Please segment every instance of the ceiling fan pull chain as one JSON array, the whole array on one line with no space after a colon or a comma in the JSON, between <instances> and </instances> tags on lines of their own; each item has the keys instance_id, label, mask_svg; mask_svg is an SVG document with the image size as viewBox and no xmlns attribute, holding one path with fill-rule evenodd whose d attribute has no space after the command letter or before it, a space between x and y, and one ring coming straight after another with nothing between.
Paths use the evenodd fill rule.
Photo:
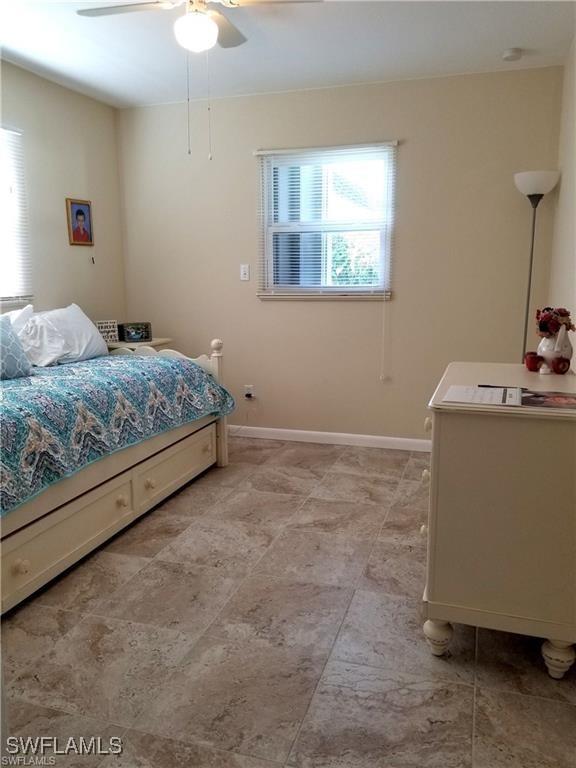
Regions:
<instances>
[{"instance_id":1,"label":"ceiling fan pull chain","mask_svg":"<svg viewBox=\"0 0 576 768\"><path fill-rule=\"evenodd\" d=\"M212 118L211 95L210 70L209 65L209 55L207 50L205 55L207 79L207 93L208 105L207 109L208 113L208 159L212 161Z\"/></svg>"},{"instance_id":2,"label":"ceiling fan pull chain","mask_svg":"<svg viewBox=\"0 0 576 768\"><path fill-rule=\"evenodd\" d=\"M186 73L187 95L187 151L188 155L191 155L191 127L190 104L190 55L187 51L186 56Z\"/></svg>"},{"instance_id":3,"label":"ceiling fan pull chain","mask_svg":"<svg viewBox=\"0 0 576 768\"><path fill-rule=\"evenodd\" d=\"M212 152L212 129L211 124L212 126L211 113L211 106L209 103L208 108L208 140L209 148L208 159L211 160L213 159Z\"/></svg>"}]
</instances>

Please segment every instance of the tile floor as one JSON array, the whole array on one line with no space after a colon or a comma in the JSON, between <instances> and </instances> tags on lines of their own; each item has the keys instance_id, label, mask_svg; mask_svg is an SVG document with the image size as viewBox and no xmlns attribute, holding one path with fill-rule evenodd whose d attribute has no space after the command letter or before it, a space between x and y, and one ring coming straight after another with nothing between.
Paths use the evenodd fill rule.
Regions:
<instances>
[{"instance_id":1,"label":"tile floor","mask_svg":"<svg viewBox=\"0 0 576 768\"><path fill-rule=\"evenodd\" d=\"M229 467L209 471L11 614L3 621L3 663L9 699L9 722L13 735L122 736L125 748L121 757L56 757L56 765L95 768L274 768L576 768L576 672L560 682L548 678L539 655L539 640L458 626L449 658L433 658L423 640L419 610L424 579L425 545L418 531L426 515L427 491L419 479L427 457L404 452L233 438Z\"/></svg>"}]
</instances>

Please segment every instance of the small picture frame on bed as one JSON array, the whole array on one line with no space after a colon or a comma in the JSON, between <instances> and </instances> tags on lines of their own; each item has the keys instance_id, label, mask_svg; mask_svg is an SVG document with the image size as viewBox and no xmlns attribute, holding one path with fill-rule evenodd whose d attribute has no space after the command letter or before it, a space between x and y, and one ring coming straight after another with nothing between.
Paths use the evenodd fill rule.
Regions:
<instances>
[{"instance_id":1,"label":"small picture frame on bed","mask_svg":"<svg viewBox=\"0 0 576 768\"><path fill-rule=\"evenodd\" d=\"M94 246L93 218L92 215L91 201L85 200L66 198L67 219L69 242L70 245L87 246Z\"/></svg>"}]
</instances>

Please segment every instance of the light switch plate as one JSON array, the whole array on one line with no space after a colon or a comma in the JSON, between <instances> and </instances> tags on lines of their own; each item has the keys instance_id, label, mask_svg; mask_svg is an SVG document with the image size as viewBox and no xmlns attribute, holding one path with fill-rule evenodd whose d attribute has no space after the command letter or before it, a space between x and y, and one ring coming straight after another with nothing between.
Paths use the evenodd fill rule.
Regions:
<instances>
[{"instance_id":1,"label":"light switch plate","mask_svg":"<svg viewBox=\"0 0 576 768\"><path fill-rule=\"evenodd\" d=\"M243 281L249 281L250 279L250 265L248 264L241 264L240 267L240 280Z\"/></svg>"}]
</instances>

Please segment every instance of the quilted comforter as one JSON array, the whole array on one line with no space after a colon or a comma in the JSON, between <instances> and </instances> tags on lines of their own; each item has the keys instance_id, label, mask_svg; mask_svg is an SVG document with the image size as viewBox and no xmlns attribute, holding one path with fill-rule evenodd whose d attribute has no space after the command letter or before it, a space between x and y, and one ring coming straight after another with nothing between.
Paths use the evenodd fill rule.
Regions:
<instances>
[{"instance_id":1,"label":"quilted comforter","mask_svg":"<svg viewBox=\"0 0 576 768\"><path fill-rule=\"evenodd\" d=\"M77 472L94 461L163 432L209 415L225 416L234 409L233 397L199 366L190 360L177 358L125 356L118 355L47 368L35 368L32 376L0 382L0 448L0 511L3 516L54 483Z\"/></svg>"}]
</instances>

